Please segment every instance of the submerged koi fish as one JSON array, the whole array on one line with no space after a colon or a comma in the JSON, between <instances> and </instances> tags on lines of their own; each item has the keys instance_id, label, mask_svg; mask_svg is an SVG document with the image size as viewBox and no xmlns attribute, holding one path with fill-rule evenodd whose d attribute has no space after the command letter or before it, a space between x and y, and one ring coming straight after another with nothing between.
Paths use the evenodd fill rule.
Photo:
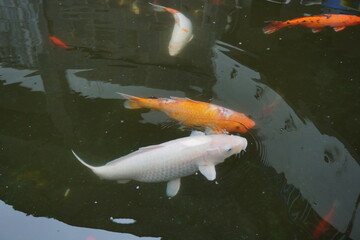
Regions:
<instances>
[{"instance_id":1,"label":"submerged koi fish","mask_svg":"<svg viewBox=\"0 0 360 240\"><path fill-rule=\"evenodd\" d=\"M75 157L84 165L90 169L98 176L103 179L110 180L115 180L121 183L126 183L132 180L143 182L160 182L167 181L167 194L170 198L174 196L179 192L181 178L192 174L199 170L208 180L213 181L216 177L216 173L215 166L223 162L226 158L239 153L247 147L247 140L243 137L232 135L205 135L199 131L191 136L172 140L161 144L144 147L134 152L122 157L116 159L102 166L95 167L86 163L72 151Z\"/></svg>"},{"instance_id":2,"label":"submerged koi fish","mask_svg":"<svg viewBox=\"0 0 360 240\"><path fill-rule=\"evenodd\" d=\"M180 12L174 9L165 7L151 3L148 3L155 7L156 11L163 11L165 10L172 14L175 20L175 23L170 42L168 47L170 56L175 56L180 53L182 49L186 46L187 43L191 41L193 37L192 30L192 24L190 20Z\"/></svg>"},{"instance_id":3,"label":"submerged koi fish","mask_svg":"<svg viewBox=\"0 0 360 240\"><path fill-rule=\"evenodd\" d=\"M120 95L129 100L124 103L125 108L131 109L146 108L162 111L172 118L180 122L185 126L202 127L213 132L219 133L236 132L245 133L251 128L255 126L256 123L243 114L217 105L193 100L186 98L177 98L173 97L169 98L152 99L148 98L141 98L125 94L119 93Z\"/></svg>"},{"instance_id":4,"label":"submerged koi fish","mask_svg":"<svg viewBox=\"0 0 360 240\"><path fill-rule=\"evenodd\" d=\"M140 9L138 5L138 0L136 0L132 2L131 6L131 10L134 14L139 15L140 13Z\"/></svg>"},{"instance_id":5,"label":"submerged koi fish","mask_svg":"<svg viewBox=\"0 0 360 240\"><path fill-rule=\"evenodd\" d=\"M337 207L337 204L334 204L331 208L327 214L317 225L313 231L312 236L313 239L317 239L321 237L329 228L330 227L330 223L332 220Z\"/></svg>"},{"instance_id":6,"label":"submerged koi fish","mask_svg":"<svg viewBox=\"0 0 360 240\"><path fill-rule=\"evenodd\" d=\"M268 23L270 24L262 29L265 34L270 34L280 29L285 27L304 26L312 29L312 33L317 33L321 31L326 27L332 27L336 32L340 31L344 29L348 26L352 26L360 24L360 17L353 15L331 14L325 14L321 15L318 15L306 17L291 19L293 20L281 21L273 21Z\"/></svg>"},{"instance_id":7,"label":"submerged koi fish","mask_svg":"<svg viewBox=\"0 0 360 240\"><path fill-rule=\"evenodd\" d=\"M59 47L61 47L65 49L72 49L74 48L69 46L60 39L54 36L50 36L49 38L53 44Z\"/></svg>"}]
</instances>

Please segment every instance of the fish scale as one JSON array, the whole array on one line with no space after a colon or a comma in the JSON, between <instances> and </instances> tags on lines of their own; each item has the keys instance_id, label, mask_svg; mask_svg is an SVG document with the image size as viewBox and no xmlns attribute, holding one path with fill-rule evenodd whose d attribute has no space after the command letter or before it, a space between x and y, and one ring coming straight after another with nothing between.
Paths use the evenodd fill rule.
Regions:
<instances>
[{"instance_id":1,"label":"fish scale","mask_svg":"<svg viewBox=\"0 0 360 240\"><path fill-rule=\"evenodd\" d=\"M198 166L196 164L189 162L184 162L176 165L172 165L168 164L168 165L163 167L163 168L154 169L151 171L145 171L138 177L134 179L140 181L145 182L157 182L166 181L170 179L174 179L183 176L189 175L198 170Z\"/></svg>"}]
</instances>

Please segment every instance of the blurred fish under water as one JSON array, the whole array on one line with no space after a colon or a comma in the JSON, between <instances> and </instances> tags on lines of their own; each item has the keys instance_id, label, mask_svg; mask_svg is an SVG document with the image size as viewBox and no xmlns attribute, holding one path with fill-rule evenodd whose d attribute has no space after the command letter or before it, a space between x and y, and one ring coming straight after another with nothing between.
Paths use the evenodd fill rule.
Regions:
<instances>
[{"instance_id":1,"label":"blurred fish under water","mask_svg":"<svg viewBox=\"0 0 360 240\"><path fill-rule=\"evenodd\" d=\"M161 6L153 3L148 3L152 5L153 5L155 10L158 11L163 11L165 10L172 14L175 20L175 22L170 42L168 47L170 56L174 56L178 55L187 44L187 43L191 41L193 37L192 30L192 25L191 20L186 17L185 15L178 11L174 9Z\"/></svg>"},{"instance_id":2,"label":"blurred fish under water","mask_svg":"<svg viewBox=\"0 0 360 240\"><path fill-rule=\"evenodd\" d=\"M66 44L65 42L58 38L54 36L50 36L49 38L54 45L65 49L74 49L74 47L72 47Z\"/></svg>"}]
</instances>

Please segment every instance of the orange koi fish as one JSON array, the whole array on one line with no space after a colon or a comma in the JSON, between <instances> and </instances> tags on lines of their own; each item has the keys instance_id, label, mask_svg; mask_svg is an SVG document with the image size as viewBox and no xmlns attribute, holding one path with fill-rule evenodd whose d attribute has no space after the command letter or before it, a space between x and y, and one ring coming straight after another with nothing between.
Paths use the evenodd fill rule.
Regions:
<instances>
[{"instance_id":1,"label":"orange koi fish","mask_svg":"<svg viewBox=\"0 0 360 240\"><path fill-rule=\"evenodd\" d=\"M321 31L326 27L332 27L336 32L340 31L344 29L348 26L352 26L360 24L360 17L353 15L331 14L324 14L322 15L318 15L306 17L291 19L293 20L281 21L273 21L268 23L270 24L262 29L265 34L270 34L282 28L287 27L302 26L306 27L311 28L313 33L317 33Z\"/></svg>"},{"instance_id":2,"label":"orange koi fish","mask_svg":"<svg viewBox=\"0 0 360 240\"><path fill-rule=\"evenodd\" d=\"M180 122L187 127L193 126L194 127L202 127L213 132L220 133L233 132L246 133L250 129L255 126L255 122L243 114L217 105L193 100L186 98L174 98L176 97L155 99L147 98L141 98L120 93L118 93L128 100L124 104L125 108L132 109L147 108L162 111L172 118Z\"/></svg>"},{"instance_id":3,"label":"orange koi fish","mask_svg":"<svg viewBox=\"0 0 360 240\"><path fill-rule=\"evenodd\" d=\"M312 236L313 239L317 239L319 238L329 229L331 220L332 220L337 207L337 204L334 204L331 208L327 214L317 225L313 231Z\"/></svg>"},{"instance_id":4,"label":"orange koi fish","mask_svg":"<svg viewBox=\"0 0 360 240\"><path fill-rule=\"evenodd\" d=\"M61 47L65 49L73 49L73 47L68 46L68 45L58 38L54 36L50 36L49 38L54 45Z\"/></svg>"}]
</instances>

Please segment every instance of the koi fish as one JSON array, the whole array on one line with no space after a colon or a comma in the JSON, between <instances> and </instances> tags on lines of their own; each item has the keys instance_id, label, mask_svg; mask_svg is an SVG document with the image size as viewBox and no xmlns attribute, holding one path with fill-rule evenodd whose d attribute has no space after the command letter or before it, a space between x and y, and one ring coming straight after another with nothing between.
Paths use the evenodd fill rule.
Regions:
<instances>
[{"instance_id":1,"label":"koi fish","mask_svg":"<svg viewBox=\"0 0 360 240\"><path fill-rule=\"evenodd\" d=\"M322 15L318 15L306 17L291 19L293 20L281 21L273 21L268 23L270 24L262 29L265 34L270 34L282 28L287 27L302 26L306 27L311 28L313 33L317 33L321 31L326 27L332 27L336 32L340 31L344 29L348 26L352 26L360 24L360 17L353 15L331 14L324 14Z\"/></svg>"},{"instance_id":2,"label":"koi fish","mask_svg":"<svg viewBox=\"0 0 360 240\"><path fill-rule=\"evenodd\" d=\"M337 204L334 204L331 208L327 214L317 225L313 231L312 236L313 239L317 239L321 237L321 235L322 235L329 229L331 220L332 220L337 207Z\"/></svg>"},{"instance_id":3,"label":"koi fish","mask_svg":"<svg viewBox=\"0 0 360 240\"><path fill-rule=\"evenodd\" d=\"M241 137L232 135L206 135L198 131L196 135L177 139L160 144L141 148L138 150L125 156L118 158L102 166L95 167L86 163L72 151L75 157L84 165L94 172L100 179L116 180L120 183L126 183L132 180L143 182L160 182L167 181L167 195L171 197L175 196L178 192L180 188L180 178L187 176L199 171L210 181L214 180L216 177L215 165L223 162L226 158L239 153L247 147L247 140Z\"/></svg>"},{"instance_id":4,"label":"koi fish","mask_svg":"<svg viewBox=\"0 0 360 240\"><path fill-rule=\"evenodd\" d=\"M139 15L140 13L140 8L138 6L138 0L136 0L132 2L131 6L131 10L134 14Z\"/></svg>"},{"instance_id":5,"label":"koi fish","mask_svg":"<svg viewBox=\"0 0 360 240\"><path fill-rule=\"evenodd\" d=\"M281 101L282 103L282 99L279 94L278 97L277 95L273 102L266 106L263 110L261 116L264 117L268 116Z\"/></svg>"},{"instance_id":6,"label":"koi fish","mask_svg":"<svg viewBox=\"0 0 360 240\"><path fill-rule=\"evenodd\" d=\"M222 5L223 4L221 0L212 0L212 3L215 5Z\"/></svg>"},{"instance_id":7,"label":"koi fish","mask_svg":"<svg viewBox=\"0 0 360 240\"><path fill-rule=\"evenodd\" d=\"M165 10L172 14L175 20L175 23L170 42L168 47L170 56L174 56L178 55L181 51L187 44L187 43L191 41L193 37L192 30L192 24L190 20L180 12L174 9L165 7L151 3L148 3L155 7L155 10L159 11L163 11Z\"/></svg>"},{"instance_id":8,"label":"koi fish","mask_svg":"<svg viewBox=\"0 0 360 240\"><path fill-rule=\"evenodd\" d=\"M119 6L123 6L126 5L126 0L120 0L118 3Z\"/></svg>"},{"instance_id":9,"label":"koi fish","mask_svg":"<svg viewBox=\"0 0 360 240\"><path fill-rule=\"evenodd\" d=\"M50 36L49 38L53 44L59 47L61 47L65 49L72 49L74 48L69 46L60 39L54 36Z\"/></svg>"},{"instance_id":10,"label":"koi fish","mask_svg":"<svg viewBox=\"0 0 360 240\"><path fill-rule=\"evenodd\" d=\"M217 105L193 100L186 98L175 98L177 97L155 99L147 98L141 98L121 93L118 93L128 100L124 104L125 108L132 109L147 108L162 111L172 118L180 122L187 127L193 126L194 127L202 127L213 132L218 133L234 132L245 133L251 128L255 126L255 122L250 119L243 114Z\"/></svg>"}]
</instances>

